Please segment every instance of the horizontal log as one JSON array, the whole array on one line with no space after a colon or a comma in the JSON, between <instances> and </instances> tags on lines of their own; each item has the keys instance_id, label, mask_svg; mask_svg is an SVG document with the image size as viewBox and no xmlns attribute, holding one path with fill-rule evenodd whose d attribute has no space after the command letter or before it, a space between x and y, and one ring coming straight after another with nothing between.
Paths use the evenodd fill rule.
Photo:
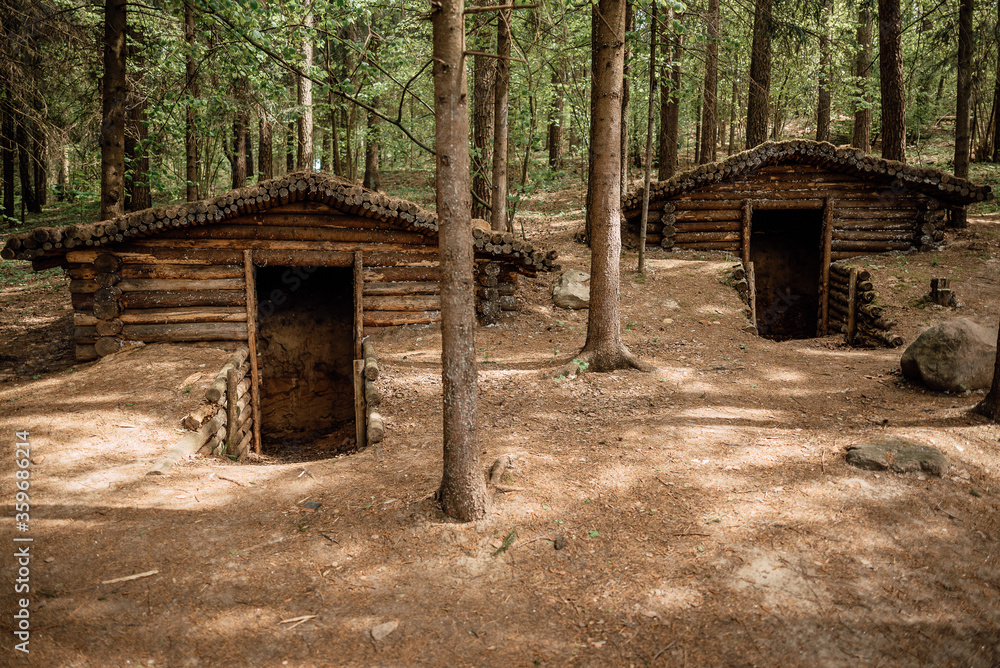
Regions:
<instances>
[{"instance_id":1,"label":"horizontal log","mask_svg":"<svg viewBox=\"0 0 1000 668\"><path fill-rule=\"evenodd\" d=\"M169 308L206 306L217 307L245 305L246 296L244 290L203 290L201 291L183 291L179 292L165 291L140 291L123 293L120 300L126 310L135 309Z\"/></svg>"},{"instance_id":2,"label":"horizontal log","mask_svg":"<svg viewBox=\"0 0 1000 668\"><path fill-rule=\"evenodd\" d=\"M438 251L437 246L377 243L320 241L231 239L171 239L152 238L133 241L132 245L141 248L157 249L161 248L180 249L209 249L213 250L238 249L284 251L331 251L352 253L359 251L365 253L378 252L401 252L419 255L437 255Z\"/></svg>"},{"instance_id":3,"label":"horizontal log","mask_svg":"<svg viewBox=\"0 0 1000 668\"><path fill-rule=\"evenodd\" d=\"M839 240L834 239L831 244L832 251L854 251L870 253L878 253L896 250L908 250L914 247L912 242L906 241L861 241Z\"/></svg>"},{"instance_id":4,"label":"horizontal log","mask_svg":"<svg viewBox=\"0 0 1000 668\"><path fill-rule=\"evenodd\" d=\"M431 267L389 267L365 268L362 273L366 287L369 283L390 282L439 282L441 274L440 267L435 266Z\"/></svg>"},{"instance_id":5,"label":"horizontal log","mask_svg":"<svg viewBox=\"0 0 1000 668\"><path fill-rule=\"evenodd\" d=\"M249 348L246 346L241 346L230 357L220 370L205 394L205 400L212 403L218 403L225 392L228 372L229 368L237 369L243 365L249 354Z\"/></svg>"},{"instance_id":6,"label":"horizontal log","mask_svg":"<svg viewBox=\"0 0 1000 668\"><path fill-rule=\"evenodd\" d=\"M497 301L501 310L508 311L518 311L518 305L516 297L512 295L500 295Z\"/></svg>"},{"instance_id":7,"label":"horizontal log","mask_svg":"<svg viewBox=\"0 0 1000 668\"><path fill-rule=\"evenodd\" d=\"M130 279L122 279L116 286L124 292L135 291L191 291L214 290L243 290L245 284L243 278L207 279L179 279Z\"/></svg>"},{"instance_id":8,"label":"horizontal log","mask_svg":"<svg viewBox=\"0 0 1000 668\"><path fill-rule=\"evenodd\" d=\"M69 285L69 290L71 294L80 294L93 293L102 287L98 284L96 280L90 279L71 279Z\"/></svg>"},{"instance_id":9,"label":"horizontal log","mask_svg":"<svg viewBox=\"0 0 1000 668\"><path fill-rule=\"evenodd\" d=\"M117 336L122 330L124 325L123 321L118 318L106 320L98 320L95 326L96 334L99 336Z\"/></svg>"},{"instance_id":10,"label":"horizontal log","mask_svg":"<svg viewBox=\"0 0 1000 668\"><path fill-rule=\"evenodd\" d=\"M189 307L187 308L155 308L126 310L120 315L120 319L126 324L166 324L228 322L245 322L247 317L245 308L234 309L229 307Z\"/></svg>"},{"instance_id":11,"label":"horizontal log","mask_svg":"<svg viewBox=\"0 0 1000 668\"><path fill-rule=\"evenodd\" d=\"M686 245L692 242L740 242L740 232L736 231L708 232L684 232L678 231L674 239L677 244L682 245Z\"/></svg>"},{"instance_id":12,"label":"horizontal log","mask_svg":"<svg viewBox=\"0 0 1000 668\"><path fill-rule=\"evenodd\" d=\"M206 422L198 431L187 435L165 453L163 457L148 471L146 475L162 475L183 456L198 452L222 427L223 421L216 416Z\"/></svg>"},{"instance_id":13,"label":"horizontal log","mask_svg":"<svg viewBox=\"0 0 1000 668\"><path fill-rule=\"evenodd\" d=\"M916 208L906 208L888 207L881 205L867 208L854 207L850 208L837 208L836 215L839 219L870 220L879 220L883 221L896 220L900 220L914 224L920 215Z\"/></svg>"},{"instance_id":14,"label":"horizontal log","mask_svg":"<svg viewBox=\"0 0 1000 668\"><path fill-rule=\"evenodd\" d=\"M363 296L370 296L423 295L440 295L440 283L428 281L424 282L414 281L400 281L393 282L365 283L363 287Z\"/></svg>"},{"instance_id":15,"label":"horizontal log","mask_svg":"<svg viewBox=\"0 0 1000 668\"><path fill-rule=\"evenodd\" d=\"M839 230L835 229L833 233L833 240L880 241L902 241L911 242L914 238L913 230L888 231L876 230Z\"/></svg>"},{"instance_id":16,"label":"horizontal log","mask_svg":"<svg viewBox=\"0 0 1000 668\"><path fill-rule=\"evenodd\" d=\"M139 247L132 244L116 244L116 254L127 264L168 264L199 265L233 265L242 262L242 251L236 250L228 250L161 248L153 249L146 247ZM91 262L104 251L93 249L89 250L70 251L66 255L67 262L76 263L86 263Z\"/></svg>"},{"instance_id":17,"label":"horizontal log","mask_svg":"<svg viewBox=\"0 0 1000 668\"><path fill-rule=\"evenodd\" d=\"M140 341L147 343L162 342L223 341L221 340L242 341L247 340L247 328L246 323L192 323L170 324L128 324L124 326L121 335L124 339Z\"/></svg>"},{"instance_id":18,"label":"horizontal log","mask_svg":"<svg viewBox=\"0 0 1000 668\"><path fill-rule=\"evenodd\" d=\"M75 344L75 359L79 362L85 362L92 361L99 358L100 356L97 352L93 344Z\"/></svg>"},{"instance_id":19,"label":"horizontal log","mask_svg":"<svg viewBox=\"0 0 1000 668\"><path fill-rule=\"evenodd\" d=\"M351 229L340 226L334 227L319 227L310 225L276 224L276 216L262 217L262 224L219 224L176 230L170 230L157 235L158 239L252 240L259 241L329 241L376 244L437 245L436 237L410 231L390 229Z\"/></svg>"},{"instance_id":20,"label":"horizontal log","mask_svg":"<svg viewBox=\"0 0 1000 668\"><path fill-rule=\"evenodd\" d=\"M679 228L686 223L696 222L719 221L740 221L742 215L740 209L698 209L688 210L679 208L675 215L675 224Z\"/></svg>"},{"instance_id":21,"label":"horizontal log","mask_svg":"<svg viewBox=\"0 0 1000 668\"><path fill-rule=\"evenodd\" d=\"M201 280L242 278L244 274L243 266L227 265L221 265L149 264L136 264L126 263L118 273L124 279L176 279Z\"/></svg>"},{"instance_id":22,"label":"horizontal log","mask_svg":"<svg viewBox=\"0 0 1000 668\"><path fill-rule=\"evenodd\" d=\"M741 230L742 220L735 220L729 221L695 222L688 221L678 222L674 227L674 234L689 232L710 231L714 232L729 231L737 231Z\"/></svg>"},{"instance_id":23,"label":"horizontal log","mask_svg":"<svg viewBox=\"0 0 1000 668\"><path fill-rule=\"evenodd\" d=\"M912 234L915 230L915 224L911 221L857 220L837 218L835 221L835 230L867 230L890 231L910 231Z\"/></svg>"},{"instance_id":24,"label":"horizontal log","mask_svg":"<svg viewBox=\"0 0 1000 668\"><path fill-rule=\"evenodd\" d=\"M364 296L362 302L364 311L436 311L441 309L441 298L437 295L401 295L397 296Z\"/></svg>"},{"instance_id":25,"label":"horizontal log","mask_svg":"<svg viewBox=\"0 0 1000 668\"><path fill-rule=\"evenodd\" d=\"M364 327L384 327L411 324L428 324L441 321L440 311L413 312L397 312L389 311L369 312L365 311L363 315L363 323Z\"/></svg>"},{"instance_id":26,"label":"horizontal log","mask_svg":"<svg viewBox=\"0 0 1000 668\"><path fill-rule=\"evenodd\" d=\"M682 244L678 242L675 246L683 249L698 250L726 250L734 252L739 250L739 242L687 242Z\"/></svg>"}]
</instances>

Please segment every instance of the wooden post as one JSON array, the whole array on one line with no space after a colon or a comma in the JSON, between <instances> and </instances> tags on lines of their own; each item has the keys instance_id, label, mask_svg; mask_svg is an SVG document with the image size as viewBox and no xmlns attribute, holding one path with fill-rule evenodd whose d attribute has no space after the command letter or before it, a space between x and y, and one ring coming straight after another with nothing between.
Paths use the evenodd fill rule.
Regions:
<instances>
[{"instance_id":1,"label":"wooden post","mask_svg":"<svg viewBox=\"0 0 1000 668\"><path fill-rule=\"evenodd\" d=\"M828 197L825 201L823 213L823 238L820 285L820 323L819 334L827 336L829 328L829 282L832 247L832 241L834 222L834 200Z\"/></svg>"},{"instance_id":2,"label":"wooden post","mask_svg":"<svg viewBox=\"0 0 1000 668\"><path fill-rule=\"evenodd\" d=\"M848 345L853 345L856 332L857 322L857 289L858 269L851 266L848 283L848 297L847 332L846 336Z\"/></svg>"},{"instance_id":3,"label":"wooden post","mask_svg":"<svg viewBox=\"0 0 1000 668\"><path fill-rule=\"evenodd\" d=\"M756 294L755 277L755 268L753 262L747 262L746 268L748 287L748 300L751 314L750 319L751 323L756 330L757 326Z\"/></svg>"},{"instance_id":4,"label":"wooden post","mask_svg":"<svg viewBox=\"0 0 1000 668\"><path fill-rule=\"evenodd\" d=\"M237 398L237 370L231 367L227 370L226 383L226 413L227 421L226 425L227 429L226 452L231 455L239 455L236 451L238 444L236 430L238 423Z\"/></svg>"},{"instance_id":5,"label":"wooden post","mask_svg":"<svg viewBox=\"0 0 1000 668\"><path fill-rule=\"evenodd\" d=\"M367 419L367 415L364 392L364 375L365 363L363 359L356 359L353 361L354 377L355 409L356 435L356 443L359 450L366 446Z\"/></svg>"},{"instance_id":6,"label":"wooden post","mask_svg":"<svg viewBox=\"0 0 1000 668\"><path fill-rule=\"evenodd\" d=\"M244 249L243 253L246 299L246 310L248 341L251 381L251 398L253 442L254 453L261 454L261 442L260 379L257 354L257 307L255 275L252 259L252 252Z\"/></svg>"},{"instance_id":7,"label":"wooden post","mask_svg":"<svg viewBox=\"0 0 1000 668\"><path fill-rule=\"evenodd\" d=\"M743 201L742 210L743 214L741 232L741 257L744 267L748 267L750 263L750 245L751 227L753 208L752 201L748 199Z\"/></svg>"},{"instance_id":8,"label":"wooden post","mask_svg":"<svg viewBox=\"0 0 1000 668\"><path fill-rule=\"evenodd\" d=\"M361 251L356 251L354 257L354 360L362 359L363 321L363 260Z\"/></svg>"}]
</instances>

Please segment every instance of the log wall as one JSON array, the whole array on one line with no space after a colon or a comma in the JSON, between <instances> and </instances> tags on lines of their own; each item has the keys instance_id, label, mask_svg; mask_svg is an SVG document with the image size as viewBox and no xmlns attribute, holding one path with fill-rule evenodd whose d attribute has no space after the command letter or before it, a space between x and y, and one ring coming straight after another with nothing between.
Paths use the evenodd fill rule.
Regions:
<instances>
[{"instance_id":1,"label":"log wall","mask_svg":"<svg viewBox=\"0 0 1000 668\"><path fill-rule=\"evenodd\" d=\"M182 420L182 425L193 432L201 434L203 439L197 451L203 454L225 455L241 461L246 458L254 441L255 426L250 371L249 349L242 345L226 362L207 391L202 404ZM207 424L213 425L208 429L202 429Z\"/></svg>"}]
</instances>

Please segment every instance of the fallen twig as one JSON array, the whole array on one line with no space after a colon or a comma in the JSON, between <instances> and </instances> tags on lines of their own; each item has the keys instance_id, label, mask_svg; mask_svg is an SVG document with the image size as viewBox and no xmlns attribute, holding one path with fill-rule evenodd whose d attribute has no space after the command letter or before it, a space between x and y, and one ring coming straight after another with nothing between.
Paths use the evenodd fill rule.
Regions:
<instances>
[{"instance_id":1,"label":"fallen twig","mask_svg":"<svg viewBox=\"0 0 1000 668\"><path fill-rule=\"evenodd\" d=\"M136 580L158 574L160 570L151 570L143 573L102 581L102 584L111 584L128 581Z\"/></svg>"}]
</instances>

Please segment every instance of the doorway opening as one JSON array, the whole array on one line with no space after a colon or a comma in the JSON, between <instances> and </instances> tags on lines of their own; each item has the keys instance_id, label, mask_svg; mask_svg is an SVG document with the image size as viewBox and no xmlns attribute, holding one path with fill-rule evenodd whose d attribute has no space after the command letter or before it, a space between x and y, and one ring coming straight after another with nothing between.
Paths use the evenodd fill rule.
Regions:
<instances>
[{"instance_id":1,"label":"doorway opening","mask_svg":"<svg viewBox=\"0 0 1000 668\"><path fill-rule=\"evenodd\" d=\"M755 279L757 328L760 335L771 340L814 338L818 333L819 287L821 269L822 209L766 210L753 211L750 244L750 260L754 263Z\"/></svg>"},{"instance_id":2,"label":"doorway opening","mask_svg":"<svg viewBox=\"0 0 1000 668\"><path fill-rule=\"evenodd\" d=\"M256 284L258 303L258 347L260 362L261 428L262 450L265 455L291 460L318 459L355 449L353 358L354 354L353 331L354 298L352 269L348 267L277 267L257 267Z\"/></svg>"}]
</instances>

